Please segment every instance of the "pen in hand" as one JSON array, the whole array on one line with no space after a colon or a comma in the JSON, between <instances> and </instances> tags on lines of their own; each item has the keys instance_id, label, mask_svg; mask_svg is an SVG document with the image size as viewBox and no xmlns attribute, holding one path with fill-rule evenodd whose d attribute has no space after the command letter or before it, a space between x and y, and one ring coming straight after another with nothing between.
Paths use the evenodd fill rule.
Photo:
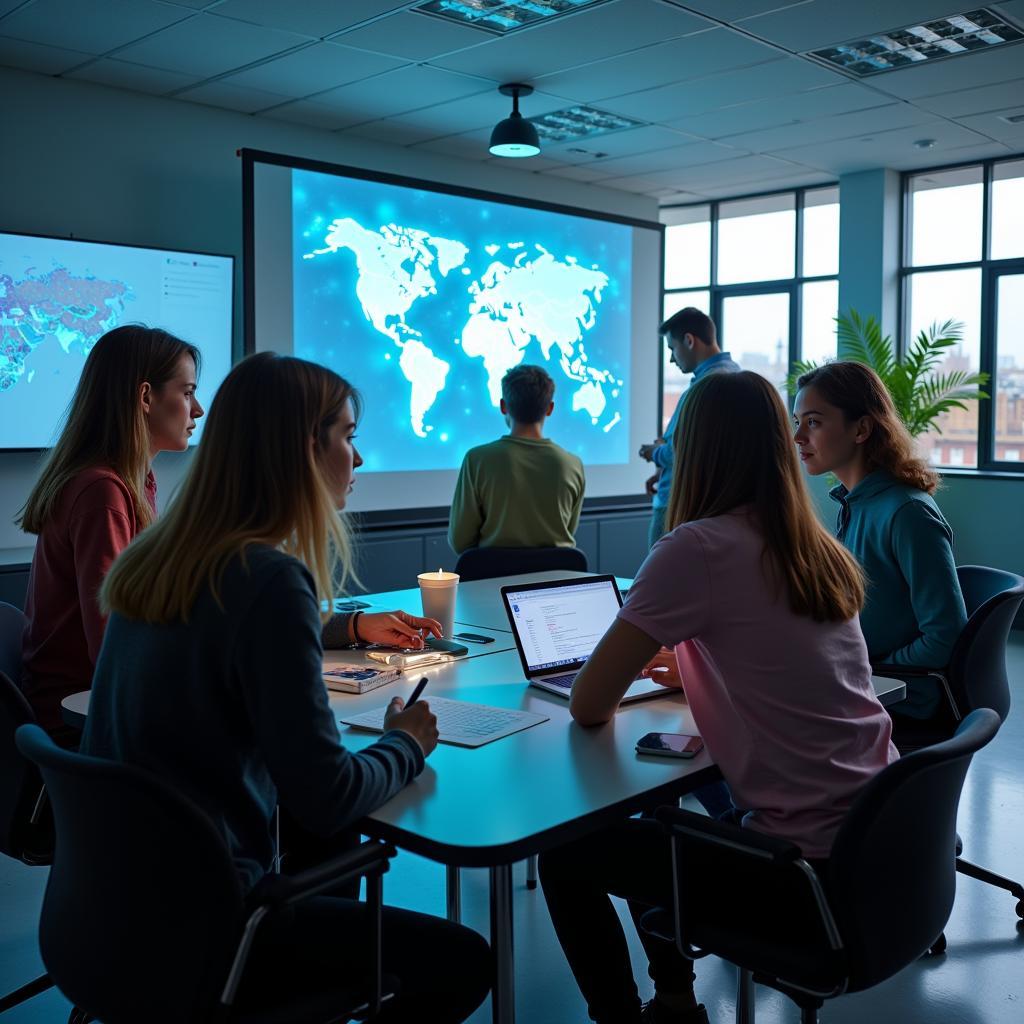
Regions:
<instances>
[{"instance_id":1,"label":"pen in hand","mask_svg":"<svg viewBox=\"0 0 1024 1024\"><path fill-rule=\"evenodd\" d=\"M425 675L419 681L410 697L405 703L404 708L407 709L413 705L419 698L427 684L428 679Z\"/></svg>"}]
</instances>

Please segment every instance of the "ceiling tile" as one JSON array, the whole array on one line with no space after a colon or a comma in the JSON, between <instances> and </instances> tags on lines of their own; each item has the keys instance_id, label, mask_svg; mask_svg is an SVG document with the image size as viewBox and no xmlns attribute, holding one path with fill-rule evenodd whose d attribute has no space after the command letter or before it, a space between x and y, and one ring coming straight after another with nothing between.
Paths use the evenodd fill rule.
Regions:
<instances>
[{"instance_id":1,"label":"ceiling tile","mask_svg":"<svg viewBox=\"0 0 1024 1024\"><path fill-rule=\"evenodd\" d=\"M178 94L175 98L236 111L248 114L273 107L287 101L288 97L232 84L228 81L219 80L188 89Z\"/></svg>"},{"instance_id":2,"label":"ceiling tile","mask_svg":"<svg viewBox=\"0 0 1024 1024\"><path fill-rule=\"evenodd\" d=\"M26 0L0 0L0 20L2 18L24 4Z\"/></svg>"},{"instance_id":3,"label":"ceiling tile","mask_svg":"<svg viewBox=\"0 0 1024 1024\"><path fill-rule=\"evenodd\" d=\"M972 145L987 146L990 141L981 135L959 125L937 120L925 126L913 126L885 132L866 134L862 137L820 142L800 147L781 149L774 153L777 157L803 163L838 175L881 167L903 170L936 165L948 161L947 151ZM935 146L924 151L915 147L914 143L923 138L935 139Z\"/></svg>"},{"instance_id":4,"label":"ceiling tile","mask_svg":"<svg viewBox=\"0 0 1024 1024\"><path fill-rule=\"evenodd\" d=\"M682 82L656 89L603 100L601 106L613 112L650 121L666 122L724 107L767 97L783 95L848 81L844 78L801 58L786 58L752 67L708 76L692 82Z\"/></svg>"},{"instance_id":5,"label":"ceiling tile","mask_svg":"<svg viewBox=\"0 0 1024 1024\"><path fill-rule=\"evenodd\" d=\"M205 13L180 22L118 52L117 57L133 62L208 77L224 73L293 48L306 42L304 37L272 29L232 21Z\"/></svg>"},{"instance_id":6,"label":"ceiling tile","mask_svg":"<svg viewBox=\"0 0 1024 1024\"><path fill-rule=\"evenodd\" d=\"M843 85L829 86L782 97L741 104L709 112L667 121L668 126L710 139L721 139L738 134L814 118L840 114L887 104L889 99L855 83Z\"/></svg>"},{"instance_id":7,"label":"ceiling tile","mask_svg":"<svg viewBox=\"0 0 1024 1024\"><path fill-rule=\"evenodd\" d=\"M535 83L539 87L588 102L694 79L719 71L763 63L779 57L777 50L724 29L715 30L651 46L625 54L539 78Z\"/></svg>"},{"instance_id":8,"label":"ceiling tile","mask_svg":"<svg viewBox=\"0 0 1024 1024\"><path fill-rule=\"evenodd\" d=\"M711 199L729 199L744 194L793 188L811 187L835 183L836 176L826 172L802 172L798 170L791 173L785 173L763 180L763 184L754 181L747 184L711 182L702 183L698 186L694 185L694 190L701 193L702 198Z\"/></svg>"},{"instance_id":9,"label":"ceiling tile","mask_svg":"<svg viewBox=\"0 0 1024 1024\"><path fill-rule=\"evenodd\" d=\"M159 1L170 6L175 6L193 10L197 10L216 6L222 0L161 0Z\"/></svg>"},{"instance_id":10,"label":"ceiling tile","mask_svg":"<svg viewBox=\"0 0 1024 1024\"><path fill-rule=\"evenodd\" d=\"M713 27L704 19L690 14L676 7L651 0L615 0L550 22L514 32L507 36L456 54L441 58L435 62L439 66L486 76L497 82L532 80L537 77Z\"/></svg>"},{"instance_id":11,"label":"ceiling tile","mask_svg":"<svg viewBox=\"0 0 1024 1024\"><path fill-rule=\"evenodd\" d=\"M951 10L950 0L858 0L854 3L843 0L818 0L814 3L789 7L738 21L738 27L796 52L803 52L856 38L906 26L955 13L956 8Z\"/></svg>"},{"instance_id":12,"label":"ceiling tile","mask_svg":"<svg viewBox=\"0 0 1024 1024\"><path fill-rule=\"evenodd\" d=\"M676 187L687 190L702 185L730 185L772 179L787 175L808 173L809 168L790 161L762 155L750 155L704 165L676 168L644 175L656 187Z\"/></svg>"},{"instance_id":13,"label":"ceiling tile","mask_svg":"<svg viewBox=\"0 0 1024 1024\"><path fill-rule=\"evenodd\" d=\"M352 119L333 109L319 105L313 100L298 100L261 112L260 116L279 121L304 125L324 130L333 131L347 127L352 123Z\"/></svg>"},{"instance_id":14,"label":"ceiling tile","mask_svg":"<svg viewBox=\"0 0 1024 1024\"><path fill-rule=\"evenodd\" d=\"M363 138L398 146L408 146L437 136L437 132L398 118L393 119L383 119L360 124L346 130L346 134L350 134Z\"/></svg>"},{"instance_id":15,"label":"ceiling tile","mask_svg":"<svg viewBox=\"0 0 1024 1024\"><path fill-rule=\"evenodd\" d=\"M789 6L804 6L812 0L678 0L679 4L707 16L729 22ZM677 2L677 0L669 0L669 2Z\"/></svg>"},{"instance_id":16,"label":"ceiling tile","mask_svg":"<svg viewBox=\"0 0 1024 1024\"><path fill-rule=\"evenodd\" d=\"M1024 43L1014 43L986 52L981 52L940 60L934 63L871 76L870 82L872 87L897 97L912 99L1019 79L1024 61Z\"/></svg>"},{"instance_id":17,"label":"ceiling tile","mask_svg":"<svg viewBox=\"0 0 1024 1024\"><path fill-rule=\"evenodd\" d=\"M64 77L84 80L123 89L152 94L162 94L169 93L193 84L198 80L196 77L108 58L104 58L90 63L70 73Z\"/></svg>"},{"instance_id":18,"label":"ceiling tile","mask_svg":"<svg viewBox=\"0 0 1024 1024\"><path fill-rule=\"evenodd\" d=\"M914 104L921 108L939 114L944 117L959 118L970 115L985 113L1024 103L1024 79L987 86L915 99Z\"/></svg>"},{"instance_id":19,"label":"ceiling tile","mask_svg":"<svg viewBox=\"0 0 1024 1024\"><path fill-rule=\"evenodd\" d=\"M1001 111L969 116L957 119L957 123L990 138L1013 146L1019 151L1024 150L1024 122L1010 123L1002 119L999 115L1024 115L1024 104Z\"/></svg>"},{"instance_id":20,"label":"ceiling tile","mask_svg":"<svg viewBox=\"0 0 1024 1024\"><path fill-rule=\"evenodd\" d=\"M619 131L607 134L556 143L546 143L542 141L542 149L547 154L557 155L575 147L582 147L590 151L600 151L609 157L624 157L652 151L672 149L697 140L687 135L658 126L651 125Z\"/></svg>"},{"instance_id":21,"label":"ceiling tile","mask_svg":"<svg viewBox=\"0 0 1024 1024\"><path fill-rule=\"evenodd\" d=\"M93 5L83 3L79 0L36 0L36 2L12 13L0 23L0 34L92 54L99 55L192 16L187 9L171 7L149 0L105 0L102 11L96 11Z\"/></svg>"},{"instance_id":22,"label":"ceiling tile","mask_svg":"<svg viewBox=\"0 0 1024 1024\"><path fill-rule=\"evenodd\" d=\"M400 12L336 36L334 41L374 52L416 60L425 60L487 41L492 37L475 29L413 12Z\"/></svg>"},{"instance_id":23,"label":"ceiling tile","mask_svg":"<svg viewBox=\"0 0 1024 1024\"><path fill-rule=\"evenodd\" d=\"M853 138L907 126L933 123L938 120L934 115L907 104L890 104L871 109L736 135L728 137L728 144L755 152L774 152L796 146L823 142L836 139Z\"/></svg>"},{"instance_id":24,"label":"ceiling tile","mask_svg":"<svg viewBox=\"0 0 1024 1024\"><path fill-rule=\"evenodd\" d=\"M608 176L599 171L599 165L581 165L567 166L563 165L556 169L551 169L544 172L551 175L589 183L599 181Z\"/></svg>"},{"instance_id":25,"label":"ceiling tile","mask_svg":"<svg viewBox=\"0 0 1024 1024\"><path fill-rule=\"evenodd\" d=\"M489 132L497 122L507 117L511 110L510 99L499 94L492 83L452 75L450 77L469 83L476 81L474 94L443 102L438 102L406 114L401 119L430 133L429 137L433 138L486 128ZM561 109L570 104L564 97L535 93L524 101L523 112L529 117ZM425 67L418 70L437 75L451 75L433 68Z\"/></svg>"},{"instance_id":26,"label":"ceiling tile","mask_svg":"<svg viewBox=\"0 0 1024 1024\"><path fill-rule=\"evenodd\" d=\"M429 151L457 158L481 161L490 160L489 145L489 131L476 131L428 141L409 147L411 152ZM529 158L506 161L509 166L516 165L528 170Z\"/></svg>"},{"instance_id":27,"label":"ceiling tile","mask_svg":"<svg viewBox=\"0 0 1024 1024\"><path fill-rule=\"evenodd\" d=\"M640 194L647 194L661 189L661 185L642 176L636 175L604 179L600 181L600 186Z\"/></svg>"},{"instance_id":28,"label":"ceiling tile","mask_svg":"<svg viewBox=\"0 0 1024 1024\"><path fill-rule=\"evenodd\" d=\"M334 114L336 129L401 114L419 107L429 108L448 100L490 89L487 83L425 66L409 66L322 93L301 103L311 104ZM410 117L405 119L419 125L418 118ZM466 124L460 124L456 130L465 128ZM446 134L438 130L437 135Z\"/></svg>"},{"instance_id":29,"label":"ceiling tile","mask_svg":"<svg viewBox=\"0 0 1024 1024\"><path fill-rule=\"evenodd\" d=\"M287 98L298 98L325 91L400 67L405 62L328 42L319 42L312 45L231 75L228 80L235 85L275 92Z\"/></svg>"},{"instance_id":30,"label":"ceiling tile","mask_svg":"<svg viewBox=\"0 0 1024 1024\"><path fill-rule=\"evenodd\" d=\"M406 5L395 0L297 0L285 3L280 0L226 0L215 9L219 15L269 27L283 29L316 38L320 38L394 11Z\"/></svg>"},{"instance_id":31,"label":"ceiling tile","mask_svg":"<svg viewBox=\"0 0 1024 1024\"><path fill-rule=\"evenodd\" d=\"M0 65L48 75L57 75L91 59L92 55L80 52L0 36ZM0 33L4 25L0 22Z\"/></svg>"},{"instance_id":32,"label":"ceiling tile","mask_svg":"<svg viewBox=\"0 0 1024 1024\"><path fill-rule=\"evenodd\" d=\"M652 152L628 156L603 159L593 164L593 168L599 168L610 176L645 175L654 172L720 161L741 155L742 151L711 142L697 142L690 144Z\"/></svg>"}]
</instances>

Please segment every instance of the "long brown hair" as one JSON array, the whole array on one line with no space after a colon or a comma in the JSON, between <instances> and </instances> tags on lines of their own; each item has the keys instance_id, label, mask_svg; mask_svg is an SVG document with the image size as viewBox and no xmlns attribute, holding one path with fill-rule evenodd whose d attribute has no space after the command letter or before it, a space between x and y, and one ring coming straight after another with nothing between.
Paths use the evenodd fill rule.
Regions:
<instances>
[{"instance_id":1,"label":"long brown hair","mask_svg":"<svg viewBox=\"0 0 1024 1024\"><path fill-rule=\"evenodd\" d=\"M144 495L145 480L150 458L150 438L140 398L140 386L147 381L156 392L174 377L181 356L188 355L195 361L197 376L200 368L199 349L164 330L137 325L127 325L110 330L99 339L88 354L59 437L16 522L26 532L39 534L50 518L66 484L84 469L100 466L112 469L122 480L131 494L139 527L148 526L153 516Z\"/></svg>"},{"instance_id":2,"label":"long brown hair","mask_svg":"<svg viewBox=\"0 0 1024 1024\"><path fill-rule=\"evenodd\" d=\"M314 576L319 600L330 601L335 583L334 570L341 564L340 586L351 569L350 534L335 507L321 462L329 431L349 401L358 415L359 395L345 379L318 364L265 352L247 358L234 367L216 392L196 456L171 506L153 526L137 536L114 563L101 589L100 604L105 613L116 611L129 618L154 623L186 621L202 587L209 586L216 600L222 574L229 560L256 542L280 547L303 561Z\"/></svg>"},{"instance_id":3,"label":"long brown hair","mask_svg":"<svg viewBox=\"0 0 1024 1024\"><path fill-rule=\"evenodd\" d=\"M820 621L846 621L859 613L864 599L863 575L856 561L822 526L814 510L801 473L785 407L773 385L752 371L727 374L712 374L691 386L676 430L674 471L667 519L671 529L680 524L722 515L749 506L764 538L764 558L768 572L784 589L792 612Z\"/></svg>"},{"instance_id":4,"label":"long brown hair","mask_svg":"<svg viewBox=\"0 0 1024 1024\"><path fill-rule=\"evenodd\" d=\"M888 390L876 372L862 363L842 361L825 364L800 376L797 388L814 387L824 401L840 410L848 423L866 416L872 420L872 428L862 447L868 471L882 469L904 484L931 494L937 489L939 478L924 460L915 455L913 439L900 419Z\"/></svg>"}]
</instances>

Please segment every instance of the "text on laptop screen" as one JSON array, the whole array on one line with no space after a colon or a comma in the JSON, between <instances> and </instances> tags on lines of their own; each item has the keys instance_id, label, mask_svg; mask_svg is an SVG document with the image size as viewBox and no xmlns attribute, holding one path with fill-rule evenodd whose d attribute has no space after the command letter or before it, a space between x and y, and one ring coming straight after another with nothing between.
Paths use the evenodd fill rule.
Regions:
<instances>
[{"instance_id":1,"label":"text on laptop screen","mask_svg":"<svg viewBox=\"0 0 1024 1024\"><path fill-rule=\"evenodd\" d=\"M585 661L614 619L620 607L612 581L605 580L597 583L586 583L508 593L507 598L529 670L533 672Z\"/></svg>"}]
</instances>

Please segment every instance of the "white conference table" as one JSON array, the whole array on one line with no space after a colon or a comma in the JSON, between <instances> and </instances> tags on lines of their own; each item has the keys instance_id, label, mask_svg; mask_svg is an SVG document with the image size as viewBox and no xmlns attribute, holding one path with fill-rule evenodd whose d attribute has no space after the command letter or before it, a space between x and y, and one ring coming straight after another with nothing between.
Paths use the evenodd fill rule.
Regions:
<instances>
[{"instance_id":1,"label":"white conference table","mask_svg":"<svg viewBox=\"0 0 1024 1024\"><path fill-rule=\"evenodd\" d=\"M694 733L698 730L679 691L625 707L606 725L584 729L571 720L567 702L525 684L518 654L513 650L493 651L497 643L451 663L415 669L396 682L363 695L331 694L330 703L339 718L385 705L396 694L407 694L421 674L430 678L423 700L434 695L542 713L550 720L475 749L439 744L421 775L359 825L362 832L449 866L488 868L490 876L490 936L496 967L492 1004L495 1024L511 1024L515 1020L512 900L512 866L516 862L592 832L659 804L675 803L682 794L721 777L706 751L689 761L636 756L635 741L649 731ZM456 620L484 630L496 630L502 610L499 589L503 584L584 575L551 572L460 584ZM400 607L412 613L418 609L417 590L367 596L373 607ZM64 700L65 721L81 726L89 708L87 691ZM903 698L906 687L898 680L874 678L875 689L884 704ZM343 741L353 752L368 747L378 735L340 725Z\"/></svg>"}]
</instances>

